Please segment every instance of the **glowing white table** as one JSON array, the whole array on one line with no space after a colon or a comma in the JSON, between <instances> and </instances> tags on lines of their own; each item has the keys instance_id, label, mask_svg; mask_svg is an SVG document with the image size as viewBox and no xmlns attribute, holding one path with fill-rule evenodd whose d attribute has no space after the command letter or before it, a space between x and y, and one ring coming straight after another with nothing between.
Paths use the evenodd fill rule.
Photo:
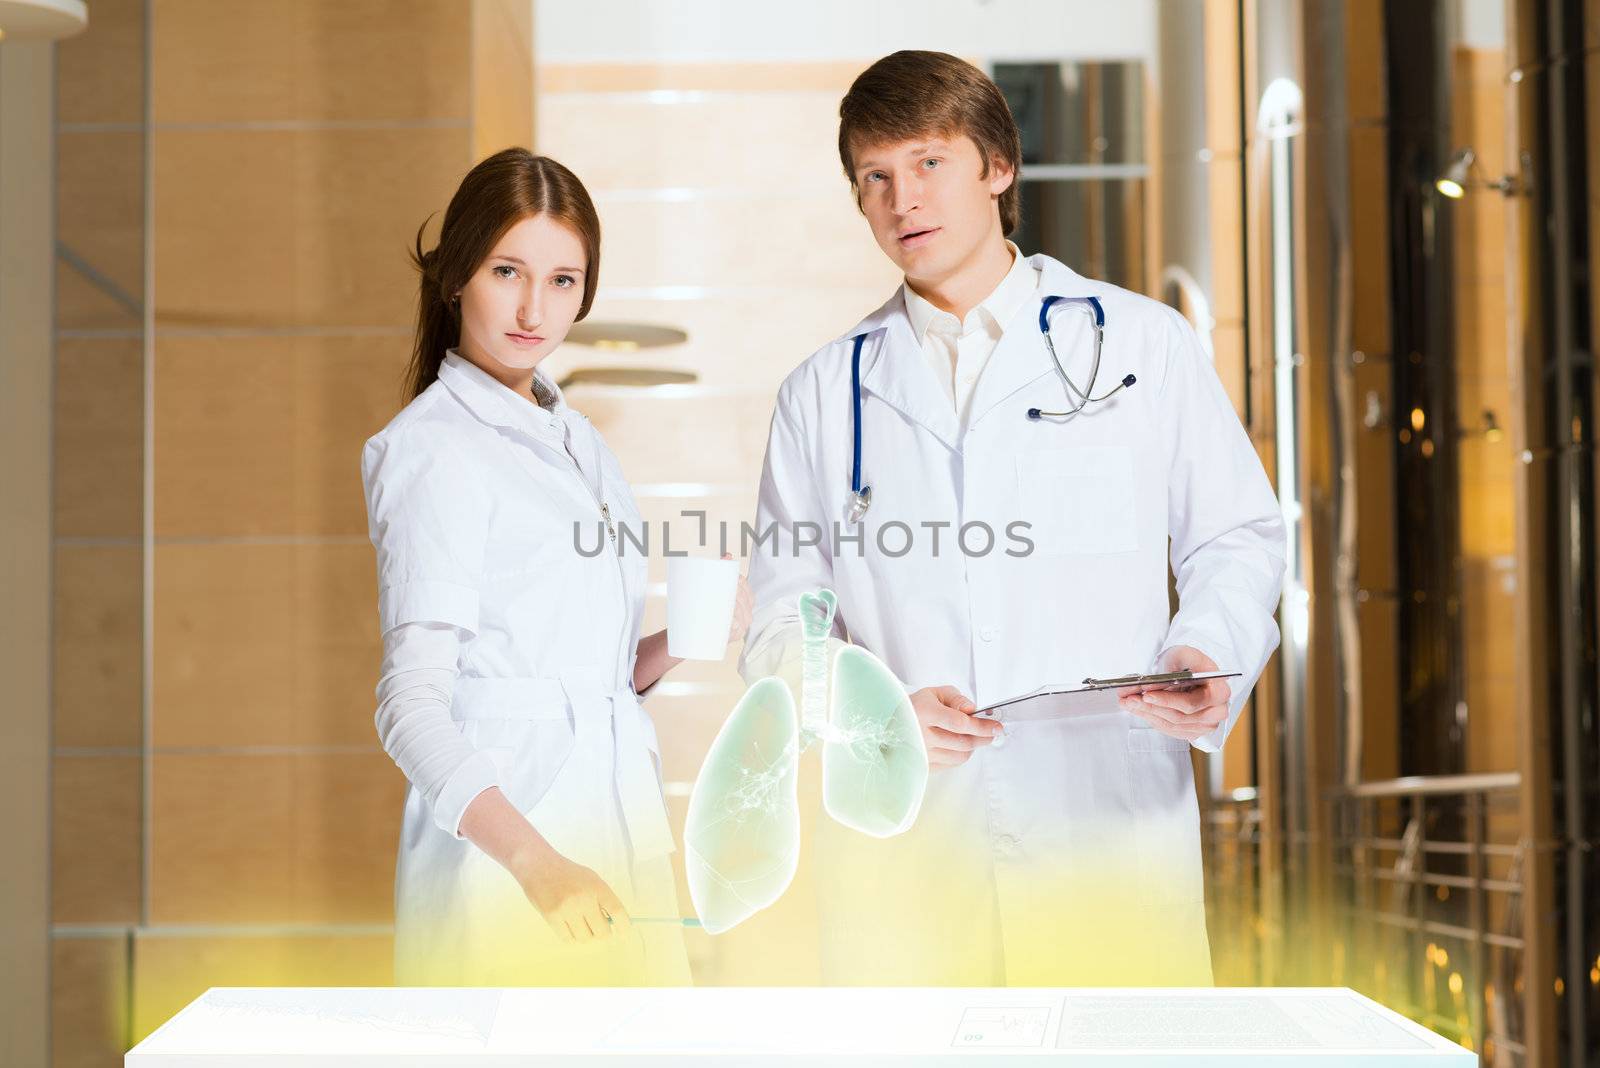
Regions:
<instances>
[{"instance_id":1,"label":"glowing white table","mask_svg":"<svg viewBox=\"0 0 1600 1068\"><path fill-rule=\"evenodd\" d=\"M211 988L126 1055L126 1068L170 1068L199 1065L357 1068L402 1062L409 1068L442 1066L712 1064L721 1068L776 1064L879 1065L989 1064L1020 1057L1047 1064L1114 1065L1118 1068L1222 1066L1476 1066L1476 1056L1351 990L1341 989L750 988L630 989Z\"/></svg>"}]
</instances>

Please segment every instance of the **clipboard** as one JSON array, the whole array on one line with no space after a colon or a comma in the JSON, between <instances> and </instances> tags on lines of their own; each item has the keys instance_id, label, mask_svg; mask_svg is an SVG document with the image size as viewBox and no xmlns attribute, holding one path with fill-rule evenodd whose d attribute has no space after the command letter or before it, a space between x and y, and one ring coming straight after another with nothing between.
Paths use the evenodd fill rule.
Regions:
<instances>
[{"instance_id":1,"label":"clipboard","mask_svg":"<svg viewBox=\"0 0 1600 1068\"><path fill-rule=\"evenodd\" d=\"M1045 689L998 702L972 714L976 717L1009 723L1056 720L1081 716L1120 712L1120 698L1127 695L1154 690L1183 691L1212 680L1241 677L1239 672L1194 673L1185 670L1169 673L1124 676L1105 679L1088 678L1080 688L1060 690Z\"/></svg>"}]
</instances>

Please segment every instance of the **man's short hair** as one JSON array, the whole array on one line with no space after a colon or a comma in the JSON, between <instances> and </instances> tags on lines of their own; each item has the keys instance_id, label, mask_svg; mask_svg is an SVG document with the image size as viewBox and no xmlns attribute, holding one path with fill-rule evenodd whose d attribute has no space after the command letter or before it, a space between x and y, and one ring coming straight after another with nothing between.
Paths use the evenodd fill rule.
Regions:
<instances>
[{"instance_id":1,"label":"man's short hair","mask_svg":"<svg viewBox=\"0 0 1600 1068\"><path fill-rule=\"evenodd\" d=\"M983 177L987 178L991 164L997 160L1009 166L1015 174L1011 185L998 197L1002 231L1009 235L1018 226L1020 211L1021 146L1019 133L1005 97L993 81L974 65L946 53L902 50L878 60L856 78L840 104L839 150L843 168L860 203L851 147L879 143L897 143L928 136L967 136L976 144L983 161Z\"/></svg>"}]
</instances>

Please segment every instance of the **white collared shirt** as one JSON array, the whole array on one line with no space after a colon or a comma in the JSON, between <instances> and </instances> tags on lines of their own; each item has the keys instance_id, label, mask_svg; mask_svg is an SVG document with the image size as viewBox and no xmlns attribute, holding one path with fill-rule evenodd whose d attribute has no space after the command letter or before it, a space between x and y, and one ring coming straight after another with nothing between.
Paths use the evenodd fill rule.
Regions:
<instances>
[{"instance_id":1,"label":"white collared shirt","mask_svg":"<svg viewBox=\"0 0 1600 1068\"><path fill-rule=\"evenodd\" d=\"M1005 242L1013 257L1011 267L994 290L959 322L953 314L940 309L905 285L904 290L907 315L928 363L964 425L975 385L1010 319L1039 288L1040 274L1012 241Z\"/></svg>"}]
</instances>

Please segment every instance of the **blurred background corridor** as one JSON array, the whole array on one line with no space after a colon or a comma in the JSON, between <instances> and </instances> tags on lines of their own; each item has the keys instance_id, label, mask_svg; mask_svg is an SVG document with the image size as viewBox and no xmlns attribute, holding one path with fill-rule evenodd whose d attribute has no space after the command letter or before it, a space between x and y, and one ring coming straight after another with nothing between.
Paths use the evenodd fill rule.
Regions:
<instances>
[{"instance_id":1,"label":"blurred background corridor","mask_svg":"<svg viewBox=\"0 0 1600 1068\"><path fill-rule=\"evenodd\" d=\"M835 152L838 98L868 62L900 47L952 51L989 71L1009 98L1025 142L1020 247L1173 304L1195 325L1274 482L1291 535L1279 650L1222 754L1193 753L1206 825L1209 931L1219 984L1352 986L1503 1066L1600 1064L1600 533L1596 508L1595 260L1600 247L1600 0L815 0L807 5L620 0L0 0L0 537L4 703L0 801L12 818L2 900L10 1064L106 1065L210 985L386 985L390 980L395 845L406 781L377 743L372 717L381 643L358 460L361 444L401 408L416 289L407 246L476 160L516 143L563 161L591 188L606 232L595 309L547 366L615 451L651 524L751 520L775 388L806 354L872 308L900 281L855 210ZM701 984L814 984L816 871L808 856L786 898L727 936L690 938ZM743 688L732 659L684 664L651 695L677 832L701 757ZM645 631L664 627L665 561L654 559Z\"/></svg>"}]
</instances>

